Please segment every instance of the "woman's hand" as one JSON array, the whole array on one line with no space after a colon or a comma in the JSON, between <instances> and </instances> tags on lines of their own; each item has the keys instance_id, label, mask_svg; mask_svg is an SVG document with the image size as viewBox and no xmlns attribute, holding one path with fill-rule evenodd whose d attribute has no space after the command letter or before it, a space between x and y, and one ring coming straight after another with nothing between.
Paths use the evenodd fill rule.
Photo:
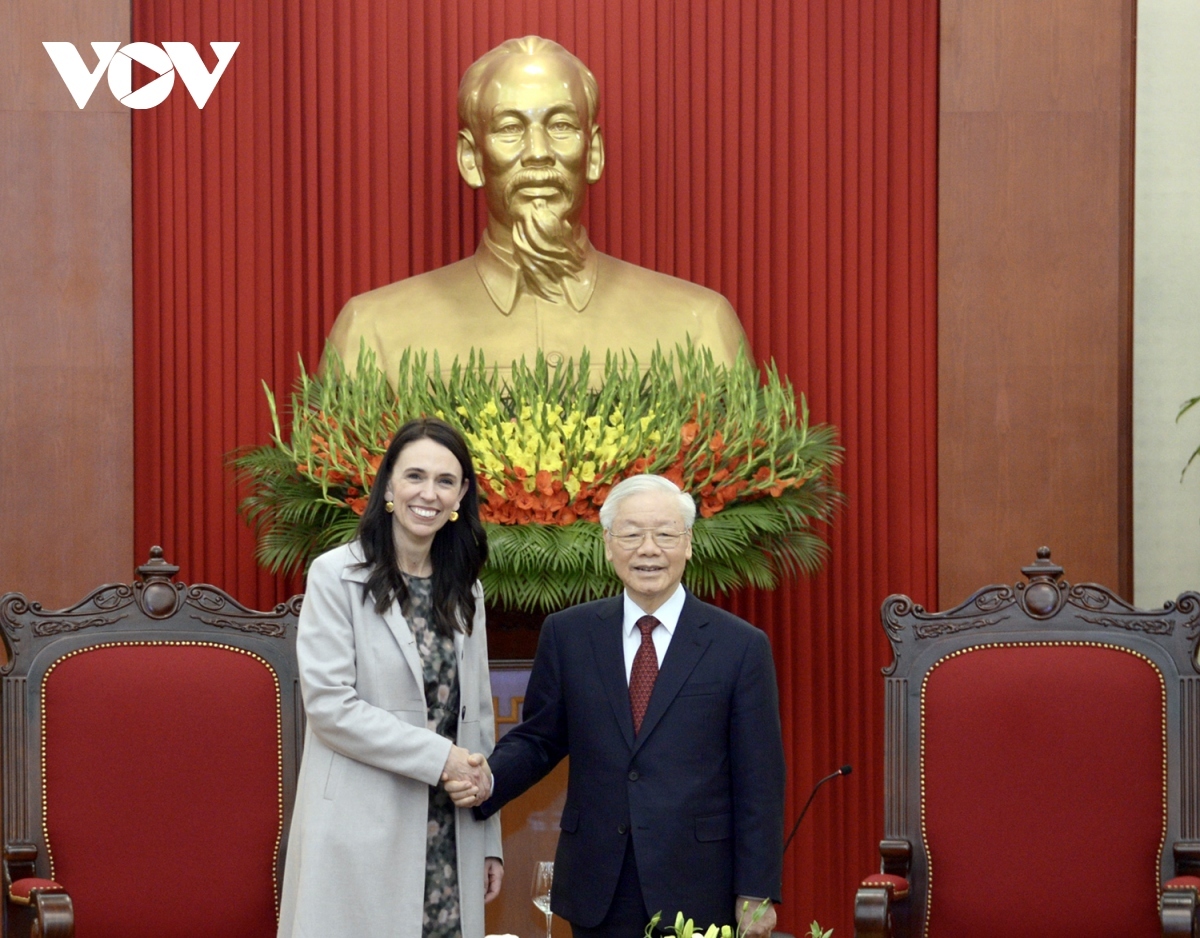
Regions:
<instances>
[{"instance_id":1,"label":"woman's hand","mask_svg":"<svg viewBox=\"0 0 1200 938\"><path fill-rule=\"evenodd\" d=\"M456 807L465 808L480 804L487 800L491 792L491 772L485 757L478 753L470 753L464 748L453 745L447 758L441 778L443 785Z\"/></svg>"},{"instance_id":2,"label":"woman's hand","mask_svg":"<svg viewBox=\"0 0 1200 938\"><path fill-rule=\"evenodd\" d=\"M502 861L494 857L486 857L485 862L485 903L492 901L500 893L504 869Z\"/></svg>"}]
</instances>

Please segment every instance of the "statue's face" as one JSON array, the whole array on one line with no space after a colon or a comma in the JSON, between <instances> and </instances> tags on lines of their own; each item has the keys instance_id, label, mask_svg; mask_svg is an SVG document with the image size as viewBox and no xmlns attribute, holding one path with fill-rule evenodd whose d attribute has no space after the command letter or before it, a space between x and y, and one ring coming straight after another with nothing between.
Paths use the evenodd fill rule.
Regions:
<instances>
[{"instance_id":1,"label":"statue's face","mask_svg":"<svg viewBox=\"0 0 1200 938\"><path fill-rule=\"evenodd\" d=\"M588 178L588 154L593 130L589 125L584 87L576 71L559 56L507 56L489 77L478 98L479 125L473 131L483 139L477 141L489 213L507 227L520 212L521 201L543 200L553 213L574 223L581 212Z\"/></svg>"}]
</instances>

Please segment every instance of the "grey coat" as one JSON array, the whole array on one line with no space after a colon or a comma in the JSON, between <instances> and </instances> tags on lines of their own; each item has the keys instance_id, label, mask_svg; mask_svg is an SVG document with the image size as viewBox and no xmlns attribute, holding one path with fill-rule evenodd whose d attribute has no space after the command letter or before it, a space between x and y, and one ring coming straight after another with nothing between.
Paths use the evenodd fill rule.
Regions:
<instances>
[{"instance_id":1,"label":"grey coat","mask_svg":"<svg viewBox=\"0 0 1200 938\"><path fill-rule=\"evenodd\" d=\"M312 566L299 622L297 656L307 721L305 745L286 858L278 938L421 938L423 912L428 798L430 786L437 785L452 743L426 728L427 717L422 666L411 631L396 603L381 616L362 597L368 571L354 566L362 559L358 542L322 554ZM491 754L495 737L481 587L476 584L477 607L471 636L456 635L461 705L457 744L471 751ZM484 933L484 858L502 856L498 817L478 822L468 809L455 814L463 938L481 938Z\"/></svg>"}]
</instances>

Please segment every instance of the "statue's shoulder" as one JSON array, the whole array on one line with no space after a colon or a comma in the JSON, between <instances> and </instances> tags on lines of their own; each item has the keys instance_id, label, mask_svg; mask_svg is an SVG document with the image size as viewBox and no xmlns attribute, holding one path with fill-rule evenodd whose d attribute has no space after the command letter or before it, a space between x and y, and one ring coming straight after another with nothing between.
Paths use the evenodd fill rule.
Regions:
<instances>
[{"instance_id":1,"label":"statue's shoulder","mask_svg":"<svg viewBox=\"0 0 1200 938\"><path fill-rule=\"evenodd\" d=\"M462 260L352 296L342 311L358 317L386 315L402 309L417 307L426 308L439 302L454 302L461 299L461 293L479 289L479 279L473 256Z\"/></svg>"},{"instance_id":2,"label":"statue's shoulder","mask_svg":"<svg viewBox=\"0 0 1200 938\"><path fill-rule=\"evenodd\" d=\"M699 284L633 264L601 253L593 302L596 314L606 319L643 360L657 346L670 350L689 341L712 350L718 363L732 363L746 343L746 337L732 305L722 294Z\"/></svg>"},{"instance_id":3,"label":"statue's shoulder","mask_svg":"<svg viewBox=\"0 0 1200 938\"><path fill-rule=\"evenodd\" d=\"M457 262L353 296L343 306L328 337L328 344L352 370L362 344L375 353L382 368L391 369L393 356L408 346L425 344L430 323L441 323L444 331L447 323L463 321L468 315L489 307L490 301L479 277L473 256Z\"/></svg>"},{"instance_id":4,"label":"statue's shoulder","mask_svg":"<svg viewBox=\"0 0 1200 938\"><path fill-rule=\"evenodd\" d=\"M668 309L685 309L694 314L719 314L732 313L732 306L722 294L699 284L631 263L609 255L599 252L598 288L608 293L641 297L641 306L648 305L647 301L665 304Z\"/></svg>"}]
</instances>

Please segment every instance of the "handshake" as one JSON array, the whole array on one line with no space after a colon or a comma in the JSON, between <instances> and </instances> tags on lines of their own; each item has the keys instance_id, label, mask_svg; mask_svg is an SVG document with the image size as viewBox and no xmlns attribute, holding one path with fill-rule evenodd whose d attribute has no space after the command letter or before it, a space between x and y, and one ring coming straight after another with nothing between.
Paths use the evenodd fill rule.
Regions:
<instances>
[{"instance_id":1,"label":"handshake","mask_svg":"<svg viewBox=\"0 0 1200 938\"><path fill-rule=\"evenodd\" d=\"M465 808L481 804L489 797L492 787L492 774L485 757L479 753L471 753L466 749L453 744L441 775L442 784L456 807Z\"/></svg>"}]
</instances>

